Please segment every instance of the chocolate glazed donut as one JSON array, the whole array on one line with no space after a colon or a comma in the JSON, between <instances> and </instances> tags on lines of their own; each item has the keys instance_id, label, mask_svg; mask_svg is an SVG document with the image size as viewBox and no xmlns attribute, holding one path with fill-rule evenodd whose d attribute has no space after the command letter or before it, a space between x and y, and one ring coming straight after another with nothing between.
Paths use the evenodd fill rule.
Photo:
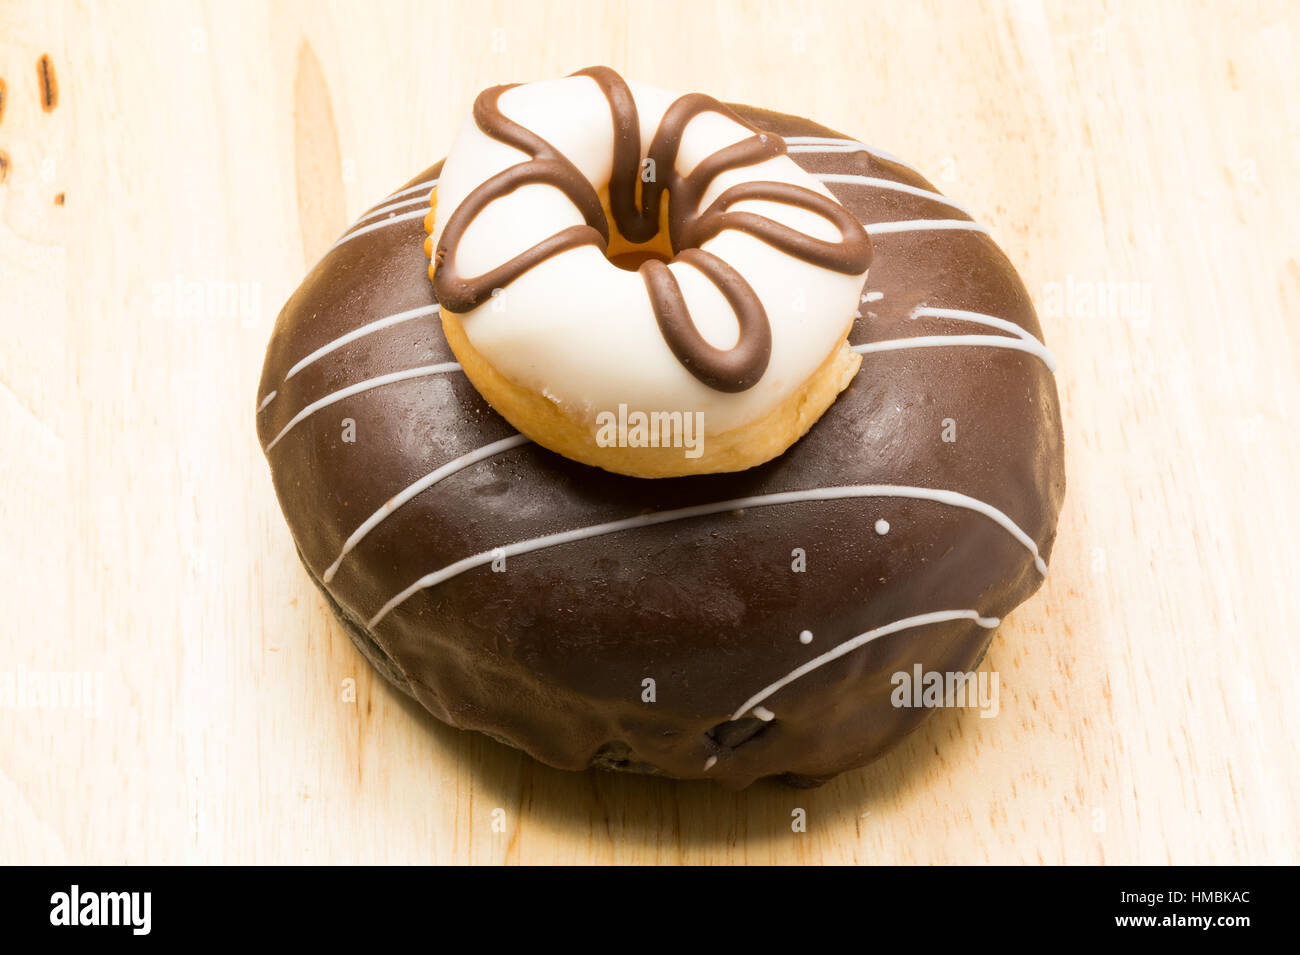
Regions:
<instances>
[{"instance_id":1,"label":"chocolate glazed donut","mask_svg":"<svg viewBox=\"0 0 1300 955\"><path fill-rule=\"evenodd\" d=\"M1052 364L1028 295L1010 263L981 226L909 167L809 121L744 106L731 107L753 127L784 138L795 161L822 181L868 230L875 254L850 342L864 357L856 379L801 441L763 466L736 473L652 480L619 476L551 453L515 434L460 373L442 333L423 249L428 194L441 168L434 165L362 218L320 261L281 312L268 349L256 420L279 499L305 565L358 647L389 680L452 726L482 731L557 767L576 770L592 765L715 780L733 789L774 774L798 784L816 783L876 758L914 729L930 710L892 705L892 676L901 671L967 672L978 665L998 621L1041 586L1064 493L1062 435Z\"/></svg>"}]
</instances>

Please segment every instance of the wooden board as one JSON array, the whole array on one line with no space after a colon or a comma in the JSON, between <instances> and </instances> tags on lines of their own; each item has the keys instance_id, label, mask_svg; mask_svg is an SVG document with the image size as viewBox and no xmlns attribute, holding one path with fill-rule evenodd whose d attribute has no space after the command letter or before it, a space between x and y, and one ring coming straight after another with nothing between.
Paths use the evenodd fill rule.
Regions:
<instances>
[{"instance_id":1,"label":"wooden board","mask_svg":"<svg viewBox=\"0 0 1300 955\"><path fill-rule=\"evenodd\" d=\"M384 861L609 863L1300 862L1300 715L1297 403L1300 399L1299 10L1284 1L1243 4L592 2L508 3L6 3L0 4L0 151L0 603L0 678L29 689L4 701L0 739L0 860L54 862ZM252 408L265 344L277 310L316 257L359 212L438 156L481 87L562 74L596 62L646 81L811 116L906 157L988 223L1032 290L1060 368L1070 487L1048 583L1002 627L983 666L1000 674L1001 714L942 711L888 758L812 792L764 784L735 795L705 784L553 771L484 738L440 727L382 683L355 652L296 561L253 430ZM29 688L58 682L66 695L33 707ZM57 81L57 105L43 92L42 55ZM807 832L791 831L793 810L806 810Z\"/></svg>"}]
</instances>

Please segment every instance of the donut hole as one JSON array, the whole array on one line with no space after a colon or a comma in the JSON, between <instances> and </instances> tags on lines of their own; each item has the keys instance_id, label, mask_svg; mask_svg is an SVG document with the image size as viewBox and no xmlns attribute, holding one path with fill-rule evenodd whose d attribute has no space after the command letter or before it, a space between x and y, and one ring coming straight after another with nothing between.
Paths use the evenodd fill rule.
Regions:
<instances>
[{"instance_id":1,"label":"donut hole","mask_svg":"<svg viewBox=\"0 0 1300 955\"><path fill-rule=\"evenodd\" d=\"M607 254L608 260L617 267L624 270L634 272L639 271L640 267L647 261L653 260L667 263L671 261L671 257L663 254L653 249L636 249L616 254Z\"/></svg>"},{"instance_id":2,"label":"donut hole","mask_svg":"<svg viewBox=\"0 0 1300 955\"><path fill-rule=\"evenodd\" d=\"M674 259L675 251L671 245L667 223L669 202L661 202L658 230L649 240L639 243L632 242L619 232L617 222L611 211L607 192L601 198L610 232L610 240L604 254L610 263L623 270L637 272L645 261L653 260L668 263Z\"/></svg>"}]
</instances>

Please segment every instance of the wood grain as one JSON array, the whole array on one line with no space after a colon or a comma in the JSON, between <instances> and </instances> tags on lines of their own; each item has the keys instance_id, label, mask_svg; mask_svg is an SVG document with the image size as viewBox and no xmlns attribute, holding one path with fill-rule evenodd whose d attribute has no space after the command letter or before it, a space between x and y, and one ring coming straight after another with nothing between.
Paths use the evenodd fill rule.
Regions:
<instances>
[{"instance_id":1,"label":"wood grain","mask_svg":"<svg viewBox=\"0 0 1300 955\"><path fill-rule=\"evenodd\" d=\"M51 862L385 861L607 863L1300 862L1300 715L1297 401L1300 397L1300 100L1294 3L707 3L43 3L0 3L0 335L1 676L26 685L76 673L87 691L57 707L8 698L0 742L0 860ZM736 795L702 784L552 771L494 742L438 726L372 675L299 568L251 426L262 353L276 312L309 265L355 215L442 153L477 89L604 62L635 78L812 116L907 157L987 222L1033 291L1061 372L1070 489L1048 583L1001 628L984 666L1000 673L1001 713L940 712L890 757L812 792L762 784ZM57 103L43 109L38 61L47 54L58 81ZM807 810L807 832L790 831L794 809Z\"/></svg>"}]
</instances>

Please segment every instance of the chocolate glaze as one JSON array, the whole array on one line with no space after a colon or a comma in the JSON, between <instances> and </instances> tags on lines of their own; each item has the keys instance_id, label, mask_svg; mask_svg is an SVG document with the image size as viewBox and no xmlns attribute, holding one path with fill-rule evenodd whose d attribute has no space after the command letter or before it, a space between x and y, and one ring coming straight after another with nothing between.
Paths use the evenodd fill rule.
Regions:
<instances>
[{"instance_id":1,"label":"chocolate glaze","mask_svg":"<svg viewBox=\"0 0 1300 955\"><path fill-rule=\"evenodd\" d=\"M399 591L426 573L494 546L643 513L777 491L862 483L904 484L961 491L1000 508L1050 555L1065 484L1055 379L1035 356L1005 349L950 347L865 354L862 372L801 441L775 460L740 473L645 481L583 466L529 443L466 468L396 509L359 544L324 590L350 634L387 677L445 723L490 734L554 766L576 770L595 764L716 780L732 788L775 773L797 781L821 780L877 757L913 729L930 711L892 707L890 675L918 663L930 671L973 669L991 635L967 619L906 631L869 643L783 689L765 702L775 720L730 719L748 696L843 640L901 618L934 610L968 608L1003 618L1043 581L1025 548L979 514L920 500L864 499L787 504L657 525L509 557L504 574L482 566L412 596L369 631L363 623ZM434 468L513 432L460 374L397 381L347 398L301 421L268 454L277 494L307 569L318 582L352 531L394 494ZM263 446L310 402L359 380L452 359L436 313L358 338L284 379L292 365L326 343L376 319L433 303L418 216L343 242L317 265L282 310L269 346L259 397L278 392L257 418ZM917 335L968 334L971 326L946 319L908 317L917 305L973 310L1003 317L1042 337L1030 300L1012 265L988 236L970 230L880 234L867 290L884 296L864 305L849 338L855 344ZM953 210L928 198L862 186L831 185L838 198L860 222L954 217ZM907 168L862 152L794 155L812 173L850 173L934 188ZM761 131L780 136L839 136L807 120L734 105L735 112ZM646 678L656 680L656 703L641 701ZM355 420L356 443L344 441L343 418ZM806 556L806 572L791 572L796 548ZM945 420L955 421L957 441L943 441ZM882 516L891 526L883 537L872 529ZM437 165L411 183L437 176Z\"/></svg>"},{"instance_id":2,"label":"chocolate glaze","mask_svg":"<svg viewBox=\"0 0 1300 955\"><path fill-rule=\"evenodd\" d=\"M721 291L737 317L739 327L738 342L728 350L716 349L705 340L695 325L675 277L665 263L653 260L642 263L639 270L649 290L652 308L665 340L675 356L695 377L716 390L736 393L753 386L765 370L770 358L771 332L762 306L751 286L722 259L701 249L693 248L680 251L674 259L693 265Z\"/></svg>"},{"instance_id":3,"label":"chocolate glaze","mask_svg":"<svg viewBox=\"0 0 1300 955\"><path fill-rule=\"evenodd\" d=\"M647 154L657 175L642 184L640 203L636 195L641 166L640 125L633 95L622 77L608 67L591 67L575 73L595 80L610 105L614 136L609 204L619 233L634 244L645 244L657 234L664 192L669 196L669 242L677 260L694 265L723 292L741 327L737 344L727 351L714 348L698 333L675 279L663 263L653 259L640 266L655 316L674 356L698 379L716 390L732 393L747 390L760 380L770 359L771 334L763 304L742 276L720 259L695 248L727 228L745 232L798 259L853 276L865 272L871 261L871 242L858 221L834 201L805 188L771 181L748 182L725 190L705 211L698 210L702 197L717 175L786 154L786 145L779 135L760 132L713 98L697 92L681 96L665 112ZM448 219L435 250L433 283L438 300L451 312L464 313L551 256L589 243L607 251L612 232L596 192L578 169L543 138L506 117L499 108L499 97L512 86L488 88L476 100L472 114L483 133L527 153L532 158L498 173L472 191ZM467 279L456 270L456 249L474 218L492 202L532 182L558 187L582 212L587 225L568 227L486 273ZM709 111L723 114L755 134L704 159L685 177L676 172L676 162L683 135L692 118ZM821 241L752 212L727 212L732 203L748 199L781 202L819 213L838 227L840 242Z\"/></svg>"}]
</instances>

